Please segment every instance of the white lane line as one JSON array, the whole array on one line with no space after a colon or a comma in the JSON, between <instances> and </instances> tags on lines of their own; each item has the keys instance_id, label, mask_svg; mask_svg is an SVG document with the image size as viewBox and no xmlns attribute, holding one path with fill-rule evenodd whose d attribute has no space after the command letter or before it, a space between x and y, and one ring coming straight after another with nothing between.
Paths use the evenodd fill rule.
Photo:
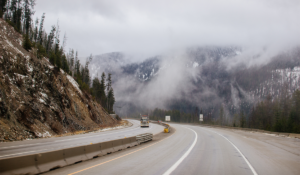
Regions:
<instances>
[{"instance_id":1,"label":"white lane line","mask_svg":"<svg viewBox=\"0 0 300 175\"><path fill-rule=\"evenodd\" d=\"M0 156L0 158L3 157L11 156L23 154L36 152L38 151L27 151L29 152L25 152L13 154L8 155ZM40 151L44 151L49 149L44 149L42 150L37 150Z\"/></svg>"},{"instance_id":2,"label":"white lane line","mask_svg":"<svg viewBox=\"0 0 300 175\"><path fill-rule=\"evenodd\" d=\"M191 146L179 160L171 167L162 175L170 175L180 164L189 154L194 147L197 141L197 133L192 129L185 127L185 128L189 129L194 132L195 136L194 142L193 142Z\"/></svg>"},{"instance_id":3,"label":"white lane line","mask_svg":"<svg viewBox=\"0 0 300 175\"><path fill-rule=\"evenodd\" d=\"M254 175L258 175L254 168L253 167L243 154L229 139L218 133L213 131L210 132L213 132L221 136L225 139L230 143L231 143L232 146L238 151L245 161L250 168L252 172Z\"/></svg>"}]
</instances>

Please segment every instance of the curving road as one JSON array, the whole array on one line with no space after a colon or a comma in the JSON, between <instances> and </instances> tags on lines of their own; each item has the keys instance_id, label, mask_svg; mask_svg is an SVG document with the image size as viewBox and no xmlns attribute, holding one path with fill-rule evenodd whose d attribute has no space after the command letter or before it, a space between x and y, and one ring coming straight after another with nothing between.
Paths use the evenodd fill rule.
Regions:
<instances>
[{"instance_id":1,"label":"curving road","mask_svg":"<svg viewBox=\"0 0 300 175\"><path fill-rule=\"evenodd\" d=\"M231 174L268 174L272 175L277 174L283 175L294 174L300 174L300 140L295 138L277 137L261 133L255 133L243 131L212 128L177 124L170 124L176 131L163 136L167 137L157 138L150 142L131 148L101 157L45 173L46 174L76 174L80 175L95 174L126 174L130 175L135 174Z\"/></svg>"},{"instance_id":2,"label":"curving road","mask_svg":"<svg viewBox=\"0 0 300 175\"><path fill-rule=\"evenodd\" d=\"M149 128L140 128L140 122L136 120L129 120L133 125L130 127L122 129L100 132L92 133L77 135L61 137L40 139L36 139L24 141L20 141L4 143L0 143L0 159L11 157L15 157L24 155L40 153L72 147L83 145L87 145L91 143L97 143L102 142L119 139L121 138L135 136L139 134L145 133L147 132L155 134L161 132L163 129L163 127L159 125L151 124Z\"/></svg>"}]
</instances>

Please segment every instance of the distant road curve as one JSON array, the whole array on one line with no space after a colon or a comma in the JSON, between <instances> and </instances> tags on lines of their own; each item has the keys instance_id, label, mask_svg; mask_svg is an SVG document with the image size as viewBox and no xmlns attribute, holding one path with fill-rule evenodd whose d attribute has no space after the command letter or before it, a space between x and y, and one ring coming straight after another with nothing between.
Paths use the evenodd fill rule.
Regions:
<instances>
[{"instance_id":1,"label":"distant road curve","mask_svg":"<svg viewBox=\"0 0 300 175\"><path fill-rule=\"evenodd\" d=\"M100 174L126 174L130 175L135 174L217 174L247 174L251 175L260 174L276 174L281 175L296 174L300 175L300 140L295 138L277 137L267 134L236 130L230 130L178 124L171 124L172 127L176 129L176 133L170 133L169 136L160 140L155 140L139 146L131 148L101 157L48 172L47 174Z\"/></svg>"},{"instance_id":2,"label":"distant road curve","mask_svg":"<svg viewBox=\"0 0 300 175\"><path fill-rule=\"evenodd\" d=\"M135 120L128 120L134 125L127 128L108 131L95 133L90 133L70 136L49 138L28 140L24 141L8 142L4 143L0 143L0 159L11 157L15 157L24 155L33 154L44 152L72 147L83 145L87 145L91 143L106 142L104 141L114 140L126 137L135 136L144 133L149 132L155 134L163 131L163 127L159 125L154 124L150 124L150 128L141 128L139 121Z\"/></svg>"}]
</instances>

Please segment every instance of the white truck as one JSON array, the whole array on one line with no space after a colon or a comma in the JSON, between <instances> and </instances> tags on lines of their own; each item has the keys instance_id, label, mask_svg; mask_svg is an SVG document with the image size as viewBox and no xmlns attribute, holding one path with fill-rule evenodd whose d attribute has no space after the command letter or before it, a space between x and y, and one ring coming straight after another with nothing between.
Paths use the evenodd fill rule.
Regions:
<instances>
[{"instance_id":1,"label":"white truck","mask_svg":"<svg viewBox=\"0 0 300 175\"><path fill-rule=\"evenodd\" d=\"M141 122L140 126L143 127L149 127L149 117L146 115L142 115L141 118Z\"/></svg>"}]
</instances>

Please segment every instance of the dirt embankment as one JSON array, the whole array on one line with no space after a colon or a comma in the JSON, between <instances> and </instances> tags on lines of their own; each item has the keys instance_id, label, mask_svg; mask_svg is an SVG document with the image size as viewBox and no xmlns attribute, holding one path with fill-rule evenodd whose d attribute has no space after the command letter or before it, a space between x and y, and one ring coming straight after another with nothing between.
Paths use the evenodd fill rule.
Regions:
<instances>
[{"instance_id":1,"label":"dirt embankment","mask_svg":"<svg viewBox=\"0 0 300 175\"><path fill-rule=\"evenodd\" d=\"M40 60L36 58L34 54L28 52L22 48L22 36L3 20L0 18L0 141L10 141L44 137L50 137L56 135L60 135L81 130L95 130L105 126L115 126L118 122L105 111L99 104L92 100L91 96L80 90L75 80L69 75L60 69L52 66L46 57Z\"/></svg>"}]
</instances>

